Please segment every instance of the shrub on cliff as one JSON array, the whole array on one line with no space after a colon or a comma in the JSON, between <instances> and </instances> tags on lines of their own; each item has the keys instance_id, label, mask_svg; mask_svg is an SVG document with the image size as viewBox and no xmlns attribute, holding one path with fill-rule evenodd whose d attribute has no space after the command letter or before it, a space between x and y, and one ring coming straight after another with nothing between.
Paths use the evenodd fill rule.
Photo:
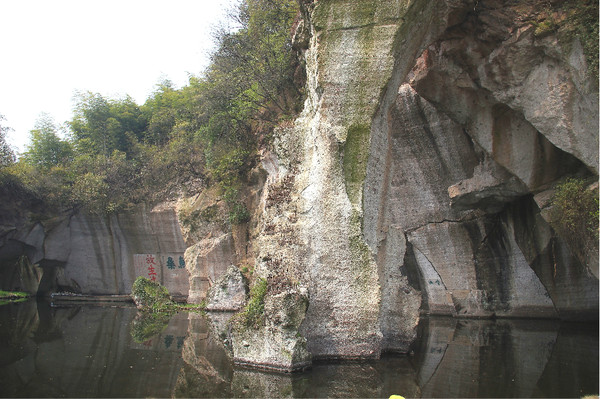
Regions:
<instances>
[{"instance_id":1,"label":"shrub on cliff","mask_svg":"<svg viewBox=\"0 0 600 399\"><path fill-rule=\"evenodd\" d=\"M172 312L177 309L177 305L173 302L167 289L158 283L150 280L144 277L138 277L133 284L131 295L138 309L148 312Z\"/></svg>"},{"instance_id":2,"label":"shrub on cliff","mask_svg":"<svg viewBox=\"0 0 600 399\"><path fill-rule=\"evenodd\" d=\"M2 121L6 118L0 114L0 168L7 166L11 164L15 161L15 155L13 150L10 145L7 141L6 136L10 130L13 130L7 126L3 126L3 122Z\"/></svg>"},{"instance_id":3,"label":"shrub on cliff","mask_svg":"<svg viewBox=\"0 0 600 399\"><path fill-rule=\"evenodd\" d=\"M554 226L563 231L580 236L598 235L598 219L599 211L598 207L599 203L597 193L591 190L586 189L586 183L581 179L576 179L570 178L557 186L552 203L554 207L552 218Z\"/></svg>"},{"instance_id":4,"label":"shrub on cliff","mask_svg":"<svg viewBox=\"0 0 600 399\"><path fill-rule=\"evenodd\" d=\"M599 209L598 190L587 189L585 180L569 178L562 183L556 186L554 196L552 202L553 207L551 213L551 225L567 242L572 249L577 253L580 258L585 258L587 253L591 251L598 251L599 225Z\"/></svg>"},{"instance_id":5,"label":"shrub on cliff","mask_svg":"<svg viewBox=\"0 0 600 399\"><path fill-rule=\"evenodd\" d=\"M240 315L240 320L244 326L248 327L257 328L260 326L263 320L263 316L265 303L265 298L267 291L267 280L265 279L259 278L250 289L250 297L247 305L243 312Z\"/></svg>"}]
</instances>

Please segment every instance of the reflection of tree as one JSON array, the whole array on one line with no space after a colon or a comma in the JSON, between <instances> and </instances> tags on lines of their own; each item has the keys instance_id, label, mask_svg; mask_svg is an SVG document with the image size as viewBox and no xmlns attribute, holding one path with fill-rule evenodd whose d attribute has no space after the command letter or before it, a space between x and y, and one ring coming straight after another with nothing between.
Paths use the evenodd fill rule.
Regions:
<instances>
[{"instance_id":1,"label":"reflection of tree","mask_svg":"<svg viewBox=\"0 0 600 399\"><path fill-rule=\"evenodd\" d=\"M163 331L167 326L172 314L159 312L159 313L138 312L131 324L131 335L136 343L143 343L149 340L149 339Z\"/></svg>"}]
</instances>

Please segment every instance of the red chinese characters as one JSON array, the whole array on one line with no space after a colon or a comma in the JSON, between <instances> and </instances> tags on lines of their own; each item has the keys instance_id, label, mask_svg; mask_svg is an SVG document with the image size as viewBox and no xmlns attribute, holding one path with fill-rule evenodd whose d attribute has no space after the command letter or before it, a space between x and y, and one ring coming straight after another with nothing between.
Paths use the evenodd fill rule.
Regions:
<instances>
[{"instance_id":1,"label":"red chinese characters","mask_svg":"<svg viewBox=\"0 0 600 399\"><path fill-rule=\"evenodd\" d=\"M146 263L148 266L148 274L149 278L153 281L156 281L156 275L157 277L156 268L155 270L156 265L154 256L150 255L146 255Z\"/></svg>"}]
</instances>

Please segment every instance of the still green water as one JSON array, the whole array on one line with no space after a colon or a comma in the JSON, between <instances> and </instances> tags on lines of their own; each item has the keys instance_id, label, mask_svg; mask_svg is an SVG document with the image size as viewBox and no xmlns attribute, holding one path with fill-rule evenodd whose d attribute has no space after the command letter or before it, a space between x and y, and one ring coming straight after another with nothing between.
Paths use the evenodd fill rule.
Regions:
<instances>
[{"instance_id":1,"label":"still green water","mask_svg":"<svg viewBox=\"0 0 600 399\"><path fill-rule=\"evenodd\" d=\"M266 373L233 367L209 320L201 315L182 313L174 315L166 324L154 326L155 336L145 336L136 308L88 306L52 307L47 302L33 300L23 303L0 306L0 397L341 397L388 397L392 394L414 397L578 397L588 394L598 394L598 323L584 324L534 320L460 320L449 318L424 318L419 325L413 353L405 356L385 356L379 361L317 363L307 372L292 375ZM211 315L218 322L226 315Z\"/></svg>"}]
</instances>

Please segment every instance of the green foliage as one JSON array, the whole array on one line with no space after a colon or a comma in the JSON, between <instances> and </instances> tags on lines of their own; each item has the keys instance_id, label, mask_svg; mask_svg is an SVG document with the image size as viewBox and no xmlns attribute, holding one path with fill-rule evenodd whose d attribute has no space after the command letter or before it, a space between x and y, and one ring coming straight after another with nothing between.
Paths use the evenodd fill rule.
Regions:
<instances>
[{"instance_id":1,"label":"green foliage","mask_svg":"<svg viewBox=\"0 0 600 399\"><path fill-rule=\"evenodd\" d=\"M570 178L565 181L556 187L554 196L552 202L553 207L552 212L552 224L556 229L577 240L593 237L597 240L598 234L598 222L599 210L598 193L591 190L587 190L584 180Z\"/></svg>"},{"instance_id":2,"label":"green foliage","mask_svg":"<svg viewBox=\"0 0 600 399\"><path fill-rule=\"evenodd\" d=\"M69 171L63 166L55 166L48 169L40 168L28 163L22 159L6 168L5 172L12 178L16 179L24 189L39 199L44 201L50 208L57 210L63 208L71 203L70 187L72 183L70 177Z\"/></svg>"},{"instance_id":3,"label":"green foliage","mask_svg":"<svg viewBox=\"0 0 600 399\"><path fill-rule=\"evenodd\" d=\"M221 151L220 156L213 161L209 168L211 178L218 184L223 198L226 202L229 208L229 222L234 225L247 222L250 218L249 212L245 206L240 200L240 192L243 184L242 179L245 173L249 170L252 163L252 159L249 151L241 148L235 148L227 152Z\"/></svg>"},{"instance_id":4,"label":"green foliage","mask_svg":"<svg viewBox=\"0 0 600 399\"><path fill-rule=\"evenodd\" d=\"M542 37L554 32L558 31L558 25L556 21L552 18L548 18L542 21L534 23L535 27L534 35L538 37Z\"/></svg>"},{"instance_id":5,"label":"green foliage","mask_svg":"<svg viewBox=\"0 0 600 399\"><path fill-rule=\"evenodd\" d=\"M263 318L265 297L267 292L267 280L259 277L251 288L249 301L244 310L241 314L240 318L244 326L253 328L257 328L262 324Z\"/></svg>"},{"instance_id":6,"label":"green foliage","mask_svg":"<svg viewBox=\"0 0 600 399\"><path fill-rule=\"evenodd\" d=\"M143 136L145 144L158 145L165 145L172 137L172 133L185 112L185 97L183 91L174 90L172 83L168 80L164 80L156 85L156 89L141 108L142 113L144 117L148 122L147 128Z\"/></svg>"},{"instance_id":7,"label":"green foliage","mask_svg":"<svg viewBox=\"0 0 600 399\"><path fill-rule=\"evenodd\" d=\"M296 62L291 46L291 28L298 10L297 2L290 0L246 0L241 3L238 14L232 17L237 29L233 31L224 29L217 33L216 38L219 46L212 57L212 63L207 75L208 81L217 90L213 94L222 101L216 102L221 110L226 110L235 115L244 115L274 123L277 115L295 113L300 92L294 81L294 72Z\"/></svg>"},{"instance_id":8,"label":"green foliage","mask_svg":"<svg viewBox=\"0 0 600 399\"><path fill-rule=\"evenodd\" d=\"M599 232L598 229L599 205L597 188L593 190L588 189L584 180L580 179L568 179L556 187L550 215L550 224L566 242L580 261L591 267L598 266L589 264L589 262L597 262Z\"/></svg>"},{"instance_id":9,"label":"green foliage","mask_svg":"<svg viewBox=\"0 0 600 399\"><path fill-rule=\"evenodd\" d=\"M13 298L17 299L26 298L30 296L31 295L25 292L10 291L6 291L0 290L0 298L5 299L9 298Z\"/></svg>"},{"instance_id":10,"label":"green foliage","mask_svg":"<svg viewBox=\"0 0 600 399\"><path fill-rule=\"evenodd\" d=\"M573 39L577 38L582 45L586 59L589 74L597 81L598 80L599 60L599 24L598 20L599 10L599 3L595 0L567 0L556 2L548 2L539 14L535 20L531 21L535 27L534 34L537 37L543 37L549 34L557 33L559 41L562 47L569 51L572 43Z\"/></svg>"},{"instance_id":11,"label":"green foliage","mask_svg":"<svg viewBox=\"0 0 600 399\"><path fill-rule=\"evenodd\" d=\"M76 177L72 189L73 199L78 202L86 204L87 208L93 212L101 214L110 209L108 199L108 195L109 185L107 184L102 176L89 172Z\"/></svg>"},{"instance_id":12,"label":"green foliage","mask_svg":"<svg viewBox=\"0 0 600 399\"><path fill-rule=\"evenodd\" d=\"M54 121L49 115L42 114L37 121L34 129L30 131L30 143L27 147L27 151L23 155L23 161L42 169L48 169L55 166L63 165L69 162L73 154L71 144L67 141L61 139L58 135L59 130Z\"/></svg>"},{"instance_id":13,"label":"green foliage","mask_svg":"<svg viewBox=\"0 0 600 399\"><path fill-rule=\"evenodd\" d=\"M3 126L2 122L6 118L0 114L0 168L10 165L16 160L14 152L11 147L6 140L6 134L11 130L8 126Z\"/></svg>"},{"instance_id":14,"label":"green foliage","mask_svg":"<svg viewBox=\"0 0 600 399\"><path fill-rule=\"evenodd\" d=\"M233 225L237 225L248 222L250 219L250 215L246 207L243 203L237 202L230 206L229 218L229 222Z\"/></svg>"},{"instance_id":15,"label":"green foliage","mask_svg":"<svg viewBox=\"0 0 600 399\"><path fill-rule=\"evenodd\" d=\"M5 304L21 302L26 301L31 295L27 293L23 292L12 292L0 290L0 306Z\"/></svg>"},{"instance_id":16,"label":"green foliage","mask_svg":"<svg viewBox=\"0 0 600 399\"><path fill-rule=\"evenodd\" d=\"M297 65L291 46L290 32L298 7L294 0L242 0L237 14L233 16L234 29L222 29L216 36L216 48L210 65L201 77L191 76L187 86L177 90L167 79L158 83L155 90L143 105L139 106L130 97L111 99L97 93L85 92L77 94L73 117L67 124L71 135L62 140L55 123L47 118L41 120L31 134L31 143L21 160L13 165L14 157L7 146L1 147L3 173L21 181L25 188L47 203L48 208L58 210L70 207L101 214L124 210L140 202L156 202L183 194L194 194L208 183L217 185L230 210L229 221L234 224L246 222L249 216L242 199L247 172L255 165L258 142L282 119L288 118L297 111L299 94L293 76Z\"/></svg>"},{"instance_id":17,"label":"green foliage","mask_svg":"<svg viewBox=\"0 0 600 399\"><path fill-rule=\"evenodd\" d=\"M181 310L191 312L203 312L206 307L206 303L204 299L200 304L192 304L188 303L178 304L176 305L178 310Z\"/></svg>"},{"instance_id":18,"label":"green foliage","mask_svg":"<svg viewBox=\"0 0 600 399\"><path fill-rule=\"evenodd\" d=\"M107 157L116 149L130 155L135 145L143 136L147 123L145 117L135 102L129 97L119 100L108 99L97 93L79 93L76 97L75 116L69 124L79 153L96 155L101 154Z\"/></svg>"},{"instance_id":19,"label":"green foliage","mask_svg":"<svg viewBox=\"0 0 600 399\"><path fill-rule=\"evenodd\" d=\"M212 205L207 207L199 212L199 218L204 221L209 223L217 220L218 214L218 206L216 205Z\"/></svg>"},{"instance_id":20,"label":"green foliage","mask_svg":"<svg viewBox=\"0 0 600 399\"><path fill-rule=\"evenodd\" d=\"M131 294L137 306L143 310L149 312L174 312L177 308L176 304L172 301L168 291L164 286L147 278L140 276L134 281Z\"/></svg>"}]
</instances>

